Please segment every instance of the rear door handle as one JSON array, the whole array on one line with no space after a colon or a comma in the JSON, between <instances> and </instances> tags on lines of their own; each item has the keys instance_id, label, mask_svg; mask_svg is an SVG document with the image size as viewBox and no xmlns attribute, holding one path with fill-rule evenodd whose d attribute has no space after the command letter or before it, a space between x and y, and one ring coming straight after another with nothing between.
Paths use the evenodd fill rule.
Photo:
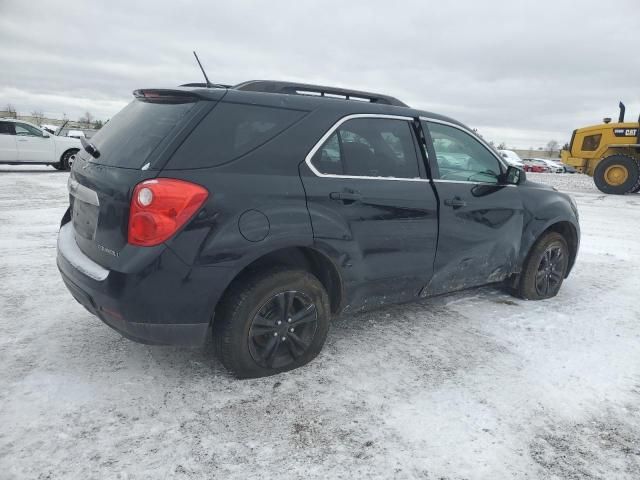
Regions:
<instances>
[{"instance_id":1,"label":"rear door handle","mask_svg":"<svg viewBox=\"0 0 640 480\"><path fill-rule=\"evenodd\" d=\"M453 207L455 209L463 207L467 205L467 203L460 198L459 197L455 197L451 199L445 199L444 201L444 205Z\"/></svg>"},{"instance_id":2,"label":"rear door handle","mask_svg":"<svg viewBox=\"0 0 640 480\"><path fill-rule=\"evenodd\" d=\"M346 202L352 202L357 201L362 199L362 195L360 192L352 191L344 191L342 192L331 192L329 196L331 199Z\"/></svg>"}]
</instances>

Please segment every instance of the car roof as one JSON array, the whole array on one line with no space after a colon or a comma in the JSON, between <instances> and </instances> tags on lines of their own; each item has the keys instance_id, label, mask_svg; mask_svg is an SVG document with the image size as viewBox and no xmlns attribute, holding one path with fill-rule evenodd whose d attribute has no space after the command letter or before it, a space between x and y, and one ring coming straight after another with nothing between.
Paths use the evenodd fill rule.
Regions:
<instances>
[{"instance_id":1,"label":"car roof","mask_svg":"<svg viewBox=\"0 0 640 480\"><path fill-rule=\"evenodd\" d=\"M231 87L224 85L215 85L208 87L203 83L191 83L172 89L190 93L204 99L219 100L224 96L230 101L244 99L250 103L253 99L258 100L266 95L282 97L283 101L295 104L303 108L314 109L325 107L340 111L342 115L375 113L393 115L416 117L420 116L457 125L471 131L472 129L455 119L439 114L425 110L415 109L394 97L375 93L334 87L282 81L260 80L251 80Z\"/></svg>"},{"instance_id":2,"label":"car roof","mask_svg":"<svg viewBox=\"0 0 640 480\"><path fill-rule=\"evenodd\" d=\"M31 122L24 120L12 118L0 118L0 121L3 121L17 123L24 123L32 126L37 128L41 128L39 126Z\"/></svg>"}]
</instances>

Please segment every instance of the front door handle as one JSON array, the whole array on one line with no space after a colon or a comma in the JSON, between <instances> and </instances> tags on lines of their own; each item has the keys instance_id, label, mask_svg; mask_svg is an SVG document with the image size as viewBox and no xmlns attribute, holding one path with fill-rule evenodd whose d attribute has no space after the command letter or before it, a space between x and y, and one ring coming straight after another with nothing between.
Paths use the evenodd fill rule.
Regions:
<instances>
[{"instance_id":1,"label":"front door handle","mask_svg":"<svg viewBox=\"0 0 640 480\"><path fill-rule=\"evenodd\" d=\"M344 191L342 192L331 192L329 196L334 200L342 201L345 203L352 203L358 201L362 199L362 193L355 191Z\"/></svg>"},{"instance_id":2,"label":"front door handle","mask_svg":"<svg viewBox=\"0 0 640 480\"><path fill-rule=\"evenodd\" d=\"M451 199L445 199L444 201L444 205L453 207L455 209L463 207L467 205L468 204L459 197L455 197Z\"/></svg>"}]
</instances>

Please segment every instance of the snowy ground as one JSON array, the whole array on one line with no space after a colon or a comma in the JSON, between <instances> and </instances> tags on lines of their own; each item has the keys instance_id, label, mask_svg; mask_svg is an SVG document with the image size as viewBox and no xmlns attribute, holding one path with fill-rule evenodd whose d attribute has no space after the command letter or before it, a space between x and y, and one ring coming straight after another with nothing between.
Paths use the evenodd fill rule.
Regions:
<instances>
[{"instance_id":1,"label":"snowy ground","mask_svg":"<svg viewBox=\"0 0 640 480\"><path fill-rule=\"evenodd\" d=\"M530 174L533 179L552 182L575 195L581 213L582 245L576 268L557 298L541 302L525 302L488 288L336 320L321 356L303 369L268 379L237 381L227 375L208 347L195 349L144 346L125 340L75 303L62 284L55 265L56 230L67 201L65 187L67 174L48 168L0 167L0 479L49 478L224 478L412 478L431 479L576 478L638 479L640 470L640 196L604 196L582 175Z\"/></svg>"}]
</instances>

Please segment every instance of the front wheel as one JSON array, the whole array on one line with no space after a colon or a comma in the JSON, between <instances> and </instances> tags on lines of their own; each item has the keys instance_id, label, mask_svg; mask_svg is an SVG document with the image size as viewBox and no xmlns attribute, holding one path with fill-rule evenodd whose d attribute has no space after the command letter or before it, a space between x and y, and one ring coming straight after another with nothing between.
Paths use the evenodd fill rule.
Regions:
<instances>
[{"instance_id":1,"label":"front wheel","mask_svg":"<svg viewBox=\"0 0 640 480\"><path fill-rule=\"evenodd\" d=\"M330 308L328 296L323 286L316 277L305 271L283 269L262 272L235 284L224 298L215 314L213 332L217 354L224 366L239 378L253 378L271 375L300 367L315 358L322 348L329 328Z\"/></svg>"},{"instance_id":2,"label":"front wheel","mask_svg":"<svg viewBox=\"0 0 640 480\"><path fill-rule=\"evenodd\" d=\"M515 292L517 296L525 299L536 300L546 299L556 296L563 282L567 271L569 260L569 252L567 243L563 236L556 232L549 232L541 237L532 248L526 261Z\"/></svg>"},{"instance_id":3,"label":"front wheel","mask_svg":"<svg viewBox=\"0 0 640 480\"><path fill-rule=\"evenodd\" d=\"M640 187L640 164L633 158L626 155L619 154L609 156L601 160L596 167L594 173L594 181L598 189L603 192L609 194L624 194L633 192L636 188Z\"/></svg>"},{"instance_id":4,"label":"front wheel","mask_svg":"<svg viewBox=\"0 0 640 480\"><path fill-rule=\"evenodd\" d=\"M71 160L70 162L71 157L75 155L79 151L76 149L71 149L64 152L60 159L60 160L57 164L53 164L54 168L58 170L70 170L71 164Z\"/></svg>"}]
</instances>

